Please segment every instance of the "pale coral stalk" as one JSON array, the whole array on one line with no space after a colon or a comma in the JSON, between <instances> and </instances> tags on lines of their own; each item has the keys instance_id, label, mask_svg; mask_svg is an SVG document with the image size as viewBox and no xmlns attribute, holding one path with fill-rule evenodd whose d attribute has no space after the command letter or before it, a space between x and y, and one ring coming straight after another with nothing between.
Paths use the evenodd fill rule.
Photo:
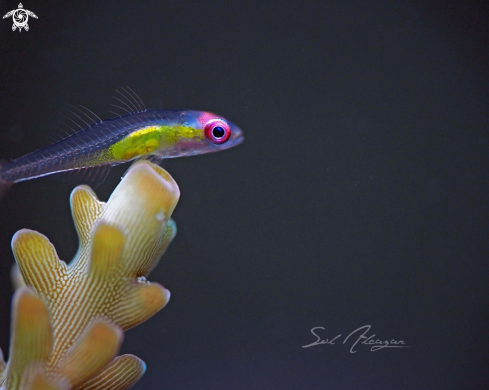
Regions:
<instances>
[{"instance_id":1,"label":"pale coral stalk","mask_svg":"<svg viewBox=\"0 0 489 390\"><path fill-rule=\"evenodd\" d=\"M133 165L106 203L100 202L88 186L79 186L71 193L71 208L80 243L78 253L69 265L59 259L53 246L43 234L29 230L20 230L13 238L12 247L22 278L27 286L16 291L13 308L11 351L7 366L0 358L0 386L8 390L25 389L101 389L121 390L131 387L145 371L145 364L132 354L114 358L121 344L124 331L146 320L166 305L170 297L170 292L157 283L148 283L146 278L176 234L176 227L170 217L179 197L179 188L169 174L161 168L148 162L141 162Z\"/></svg>"}]
</instances>

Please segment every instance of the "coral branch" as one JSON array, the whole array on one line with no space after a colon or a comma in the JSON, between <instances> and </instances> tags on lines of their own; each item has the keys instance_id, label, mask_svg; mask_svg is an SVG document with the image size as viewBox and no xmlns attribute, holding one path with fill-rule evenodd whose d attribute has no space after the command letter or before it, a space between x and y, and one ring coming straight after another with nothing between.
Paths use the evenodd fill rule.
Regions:
<instances>
[{"instance_id":1,"label":"coral branch","mask_svg":"<svg viewBox=\"0 0 489 390\"><path fill-rule=\"evenodd\" d=\"M121 390L128 389L138 381L144 373L146 369L146 366L144 362L135 356L131 355L122 355L113 360L104 370L103 372L96 377L77 389L78 390Z\"/></svg>"},{"instance_id":2,"label":"coral branch","mask_svg":"<svg viewBox=\"0 0 489 390\"><path fill-rule=\"evenodd\" d=\"M127 389L138 380L145 370L145 363L130 354L116 358L122 339L122 331L139 324L153 315L166 305L170 297L170 292L159 284L146 282L146 278L176 234L176 226L170 217L179 197L178 186L166 171L148 162L141 162L133 165L106 203L100 202L88 186L79 186L73 190L70 200L74 222L79 238L79 250L69 265L59 259L53 246L46 237L37 232L24 229L15 234L12 241L12 249L23 280L28 287L21 287L14 297L11 354L7 367L0 358L0 385L0 389L67 389Z\"/></svg>"},{"instance_id":3,"label":"coral branch","mask_svg":"<svg viewBox=\"0 0 489 390\"><path fill-rule=\"evenodd\" d=\"M122 331L110 322L109 322L100 319L96 320L87 328L78 341L68 352L60 363L55 375L68 379L72 386L76 386L81 384L101 371L115 356L119 350L123 338ZM92 353L97 350L97 353Z\"/></svg>"},{"instance_id":4,"label":"coral branch","mask_svg":"<svg viewBox=\"0 0 489 390\"><path fill-rule=\"evenodd\" d=\"M48 310L44 304L31 289L24 287L17 292L14 298L13 304L12 333L10 348L11 353L6 373L6 380L10 389L19 389L23 374L29 364L34 363L44 364L47 361L51 350L52 343L51 330Z\"/></svg>"}]
</instances>

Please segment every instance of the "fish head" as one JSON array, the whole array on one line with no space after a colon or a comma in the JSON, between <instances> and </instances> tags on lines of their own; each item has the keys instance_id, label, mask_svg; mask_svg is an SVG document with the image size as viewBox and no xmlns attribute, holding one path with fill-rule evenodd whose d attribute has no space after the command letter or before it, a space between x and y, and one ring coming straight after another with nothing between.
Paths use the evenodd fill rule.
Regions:
<instances>
[{"instance_id":1,"label":"fish head","mask_svg":"<svg viewBox=\"0 0 489 390\"><path fill-rule=\"evenodd\" d=\"M182 111L178 118L175 128L177 141L173 148L172 156L167 157L189 156L220 151L233 147L241 143L244 139L243 132L237 125L223 117L209 112L199 111Z\"/></svg>"}]
</instances>

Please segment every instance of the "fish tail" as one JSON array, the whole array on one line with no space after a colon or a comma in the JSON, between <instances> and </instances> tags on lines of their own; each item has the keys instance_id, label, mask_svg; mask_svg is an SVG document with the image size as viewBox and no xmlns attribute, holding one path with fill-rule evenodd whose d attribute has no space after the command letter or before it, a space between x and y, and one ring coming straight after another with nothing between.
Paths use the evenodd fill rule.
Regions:
<instances>
[{"instance_id":1,"label":"fish tail","mask_svg":"<svg viewBox=\"0 0 489 390\"><path fill-rule=\"evenodd\" d=\"M2 172L4 169L7 162L8 161L2 160L0 160L0 200L3 198L13 184L13 182L5 181L2 177Z\"/></svg>"}]
</instances>

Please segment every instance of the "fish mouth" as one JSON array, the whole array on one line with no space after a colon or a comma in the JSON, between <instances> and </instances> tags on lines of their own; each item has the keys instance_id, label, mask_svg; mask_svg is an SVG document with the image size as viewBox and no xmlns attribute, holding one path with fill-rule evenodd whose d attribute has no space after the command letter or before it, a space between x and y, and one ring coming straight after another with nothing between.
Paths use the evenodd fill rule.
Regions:
<instances>
[{"instance_id":1,"label":"fish mouth","mask_svg":"<svg viewBox=\"0 0 489 390\"><path fill-rule=\"evenodd\" d=\"M230 139L225 143L221 145L220 145L222 149L226 149L240 144L244 141L244 137L243 132L238 126L234 125L232 125L232 131Z\"/></svg>"},{"instance_id":2,"label":"fish mouth","mask_svg":"<svg viewBox=\"0 0 489 390\"><path fill-rule=\"evenodd\" d=\"M244 135L242 130L238 127L236 127L233 132L233 137L232 135L231 140L234 144L235 145L237 145L243 142L244 140Z\"/></svg>"}]
</instances>

